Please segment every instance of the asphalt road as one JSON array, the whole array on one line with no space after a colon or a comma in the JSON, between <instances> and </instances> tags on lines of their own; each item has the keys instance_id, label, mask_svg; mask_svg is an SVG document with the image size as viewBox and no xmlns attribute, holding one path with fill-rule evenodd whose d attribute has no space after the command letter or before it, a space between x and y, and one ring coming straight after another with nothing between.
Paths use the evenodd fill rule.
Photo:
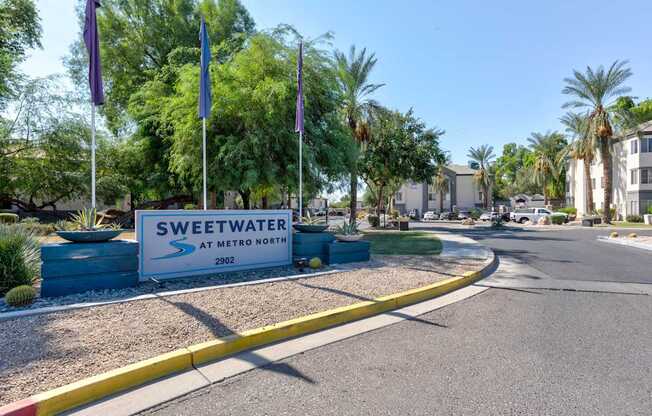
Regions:
<instances>
[{"instance_id":1,"label":"asphalt road","mask_svg":"<svg viewBox=\"0 0 652 416\"><path fill-rule=\"evenodd\" d=\"M491 288L479 295L425 315L418 321L407 321L313 350L272 365L244 374L165 405L149 413L157 415L432 415L652 415L652 296L511 288L501 289ZM497 250L504 264L515 260L521 264L523 275L533 274L529 266L553 279L569 279L591 281L652 282L652 255L648 252L595 242L596 234L604 231L580 231L546 232L523 231L496 233L476 229L467 233Z\"/></svg>"}]
</instances>

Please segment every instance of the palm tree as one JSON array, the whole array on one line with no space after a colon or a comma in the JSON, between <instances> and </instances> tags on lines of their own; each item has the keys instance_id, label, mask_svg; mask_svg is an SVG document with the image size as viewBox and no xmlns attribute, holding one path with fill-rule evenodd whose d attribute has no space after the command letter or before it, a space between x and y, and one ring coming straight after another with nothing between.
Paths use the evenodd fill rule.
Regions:
<instances>
[{"instance_id":1,"label":"palm tree","mask_svg":"<svg viewBox=\"0 0 652 416\"><path fill-rule=\"evenodd\" d=\"M354 139L359 146L363 146L370 138L369 121L372 111L380 106L369 96L385 84L374 84L369 82L369 76L377 62L374 52L368 55L365 47L357 54L355 46L351 46L348 56L339 51L335 51L335 70L341 96L341 103L343 115ZM351 161L350 182L350 194L351 198L350 207L351 214L350 223L356 222L356 211L358 179L357 170L357 156Z\"/></svg>"},{"instance_id":2,"label":"palm tree","mask_svg":"<svg viewBox=\"0 0 652 416\"><path fill-rule=\"evenodd\" d=\"M534 163L532 167L532 171L536 185L542 186L544 198L544 204L548 206L549 200L549 187L559 176L562 169L560 168L559 145L564 136L557 132L548 132L544 134L538 133L532 133L528 140L534 156Z\"/></svg>"},{"instance_id":3,"label":"palm tree","mask_svg":"<svg viewBox=\"0 0 652 416\"><path fill-rule=\"evenodd\" d=\"M571 134L573 140L566 148L563 156L571 158L575 160L582 160L585 180L586 198L586 213L592 213L594 209L593 194L590 167L596 156L596 144L593 136L589 131L589 119L588 114L582 115L572 112L567 112L560 120L563 125L566 126L566 131Z\"/></svg>"},{"instance_id":4,"label":"palm tree","mask_svg":"<svg viewBox=\"0 0 652 416\"><path fill-rule=\"evenodd\" d=\"M612 124L615 112L612 100L629 92L630 88L623 86L624 82L632 75L631 69L626 67L628 61L616 61L606 70L602 65L595 71L588 66L584 74L574 69L573 77L564 79L566 85L561 92L576 98L564 104L563 108L575 107L573 108L588 107L590 112L589 117L589 134L595 137L598 141L603 169L604 193L602 221L606 223L611 223L612 177L611 140L614 134Z\"/></svg>"},{"instance_id":5,"label":"palm tree","mask_svg":"<svg viewBox=\"0 0 652 416\"><path fill-rule=\"evenodd\" d=\"M478 163L479 168L474 175L474 178L476 182L482 190L483 194L483 205L486 210L489 206L489 193L491 186L491 176L489 172L489 168L495 157L492 146L486 145L481 145L480 147L476 148L471 147L467 155L470 159Z\"/></svg>"},{"instance_id":6,"label":"palm tree","mask_svg":"<svg viewBox=\"0 0 652 416\"><path fill-rule=\"evenodd\" d=\"M436 165L436 171L435 175L433 179L433 190L439 193L439 212L443 213L444 195L450 191L450 184L448 178L445 173L445 166L451 163L451 158L449 153L445 152L441 152L435 159Z\"/></svg>"}]
</instances>

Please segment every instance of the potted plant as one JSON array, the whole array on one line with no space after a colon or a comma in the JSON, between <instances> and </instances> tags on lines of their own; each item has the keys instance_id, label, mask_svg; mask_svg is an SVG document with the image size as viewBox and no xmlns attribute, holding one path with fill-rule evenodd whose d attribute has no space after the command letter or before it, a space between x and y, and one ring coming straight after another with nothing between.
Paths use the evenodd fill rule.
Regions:
<instances>
[{"instance_id":1,"label":"potted plant","mask_svg":"<svg viewBox=\"0 0 652 416\"><path fill-rule=\"evenodd\" d=\"M405 231L409 230L409 224L410 218L407 216L402 216L398 218L399 231Z\"/></svg>"},{"instance_id":2,"label":"potted plant","mask_svg":"<svg viewBox=\"0 0 652 416\"><path fill-rule=\"evenodd\" d=\"M328 224L325 223L325 220L318 218L312 218L309 212L306 217L302 217L300 222L296 224L293 224L294 229L301 232L310 233L319 233L324 231L328 228Z\"/></svg>"},{"instance_id":3,"label":"potted plant","mask_svg":"<svg viewBox=\"0 0 652 416\"><path fill-rule=\"evenodd\" d=\"M352 223L345 223L335 228L335 237L338 241L345 242L355 242L360 240L365 236L359 232L357 222Z\"/></svg>"},{"instance_id":4,"label":"potted plant","mask_svg":"<svg viewBox=\"0 0 652 416\"><path fill-rule=\"evenodd\" d=\"M97 210L93 208L91 209L82 209L72 216L70 221L57 223L57 235L67 241L81 243L100 242L104 242L116 237L123 231L118 225L112 224L103 224L104 215L98 218Z\"/></svg>"}]
</instances>

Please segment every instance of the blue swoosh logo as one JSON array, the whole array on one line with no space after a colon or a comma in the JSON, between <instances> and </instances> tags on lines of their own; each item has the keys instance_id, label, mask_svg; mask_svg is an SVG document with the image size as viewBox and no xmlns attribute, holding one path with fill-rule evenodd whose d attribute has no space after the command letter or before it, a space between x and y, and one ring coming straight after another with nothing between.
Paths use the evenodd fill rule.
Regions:
<instances>
[{"instance_id":1,"label":"blue swoosh logo","mask_svg":"<svg viewBox=\"0 0 652 416\"><path fill-rule=\"evenodd\" d=\"M184 237L179 239L170 241L169 244L179 251L169 254L160 257L152 258L154 260L167 259L179 257L183 256L188 255L194 252L196 248L194 245L182 243L180 243L188 238Z\"/></svg>"}]
</instances>

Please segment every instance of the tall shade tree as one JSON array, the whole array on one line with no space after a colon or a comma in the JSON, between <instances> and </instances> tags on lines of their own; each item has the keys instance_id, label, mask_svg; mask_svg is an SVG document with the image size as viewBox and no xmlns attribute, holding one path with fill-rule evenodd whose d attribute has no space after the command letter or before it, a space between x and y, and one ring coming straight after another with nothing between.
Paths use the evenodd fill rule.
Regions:
<instances>
[{"instance_id":1,"label":"tall shade tree","mask_svg":"<svg viewBox=\"0 0 652 416\"><path fill-rule=\"evenodd\" d=\"M565 143L564 136L557 132L548 132L544 134L540 133L532 133L528 140L534 157L533 164L531 167L535 183L542 188L544 197L544 204L548 205L551 193L555 183L562 175L563 168L561 165L559 156L561 150L565 147L560 143Z\"/></svg>"},{"instance_id":2,"label":"tall shade tree","mask_svg":"<svg viewBox=\"0 0 652 416\"><path fill-rule=\"evenodd\" d=\"M350 195L351 199L350 206L350 222L354 223L356 219L358 179L357 167L359 150L364 148L370 137L369 126L369 120L374 110L378 105L370 96L385 84L375 84L370 82L370 75L376 64L377 60L374 53L368 54L365 47L357 53L355 46L351 46L348 56L337 50L334 55L335 61L335 69L340 91L341 109L346 123L358 147L357 152L351 156L350 165Z\"/></svg>"},{"instance_id":3,"label":"tall shade tree","mask_svg":"<svg viewBox=\"0 0 652 416\"><path fill-rule=\"evenodd\" d=\"M613 107L613 101L619 97L628 93L631 89L623 85L632 74L627 61L616 61L606 70L602 65L595 70L588 66L584 73L574 70L573 77L564 78L566 85L561 92L575 98L564 104L562 108L589 108L589 133L595 136L599 144L600 153L603 169L604 192L602 220L606 223L611 223L611 207L613 187L612 179L611 141L614 135L613 122L616 111Z\"/></svg>"},{"instance_id":4,"label":"tall shade tree","mask_svg":"<svg viewBox=\"0 0 652 416\"><path fill-rule=\"evenodd\" d=\"M588 115L571 112L567 112L560 120L565 127L567 132L571 135L572 140L565 150L562 156L583 162L583 169L585 180L586 197L585 204L585 212L590 213L594 211L594 203L590 167L596 156L596 149L595 136L591 135L589 131L589 122Z\"/></svg>"},{"instance_id":5,"label":"tall shade tree","mask_svg":"<svg viewBox=\"0 0 652 416\"><path fill-rule=\"evenodd\" d=\"M471 147L467 155L470 159L478 164L478 170L474 175L474 179L483 192L483 205L485 209L489 207L489 194L492 181L489 169L495 157L493 150L493 147L485 144L477 148Z\"/></svg>"},{"instance_id":6,"label":"tall shade tree","mask_svg":"<svg viewBox=\"0 0 652 416\"><path fill-rule=\"evenodd\" d=\"M406 113L384 109L378 110L373 122L371 131L373 135L359 161L359 172L370 190L374 191L377 203L377 212L381 211L387 195L391 195L404 183L409 180L416 182L430 182L435 172L435 166L434 160L441 158L442 151L439 147L439 139L443 131L436 129L427 129L424 123L413 115L412 109Z\"/></svg>"},{"instance_id":7,"label":"tall shade tree","mask_svg":"<svg viewBox=\"0 0 652 416\"><path fill-rule=\"evenodd\" d=\"M0 110L4 109L10 99L17 95L20 81L22 77L17 68L18 64L24 61L28 49L40 47L41 29L39 16L33 0L0 0Z\"/></svg>"}]
</instances>

